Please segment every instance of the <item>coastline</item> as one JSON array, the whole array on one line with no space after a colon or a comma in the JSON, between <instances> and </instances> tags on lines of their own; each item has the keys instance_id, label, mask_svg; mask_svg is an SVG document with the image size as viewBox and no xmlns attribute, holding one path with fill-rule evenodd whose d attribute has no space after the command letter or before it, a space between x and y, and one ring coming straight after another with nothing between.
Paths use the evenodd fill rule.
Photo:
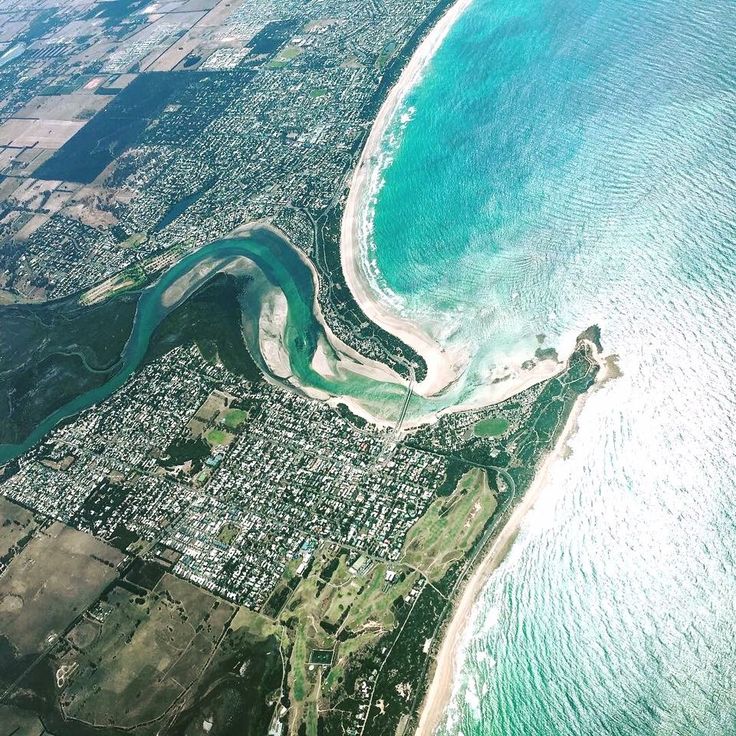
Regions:
<instances>
[{"instance_id":1,"label":"coastline","mask_svg":"<svg viewBox=\"0 0 736 736\"><path fill-rule=\"evenodd\" d=\"M455 23L474 0L457 0L442 16L421 42L381 106L351 179L341 224L340 243L340 259L345 280L356 301L369 319L399 338L421 355L427 361L427 376L416 388L417 392L427 396L434 395L457 380L462 366L417 324L393 311L378 299L361 266L360 238L358 213L369 181L369 174L379 151L386 130L409 91L420 81L422 73Z\"/></svg>"},{"instance_id":2,"label":"coastline","mask_svg":"<svg viewBox=\"0 0 736 736\"><path fill-rule=\"evenodd\" d=\"M312 311L322 330L330 350L337 359L332 366L326 358L326 346L321 344L315 355L316 363L312 366L326 377L334 377L344 372L362 375L377 382L405 386L406 382L387 365L362 355L335 335L324 317L318 300L319 276L312 262L289 239L287 235L267 221L257 221L237 227L225 239L253 237L260 230L265 231L287 243L310 273L314 288ZM320 400L326 400L332 407L343 403L355 414L380 427L396 428L394 420L381 415L351 395L340 393L329 396L323 390L304 384L290 371L288 359L285 355L285 337L286 309L267 309L264 304L259 311L258 320L262 335L258 338L261 354L276 378L285 381L304 395ZM484 407L499 403L536 384L551 378L562 370L563 362L547 359L538 361L530 368L523 368L519 365L511 365L504 368L505 376L501 379L487 384L467 401L452 404L438 411L429 407L424 411L405 418L400 428L407 430L435 421L440 415ZM412 387L413 392L425 398L433 396L456 381L460 366L448 362L448 356L431 337L425 336L429 353L412 346L426 358L429 370L426 381ZM200 269L196 275L196 283L201 283L206 275L223 266L222 261L212 261L208 269ZM404 331L388 326L388 330L404 340ZM441 377L441 386L431 386L432 377ZM280 343L277 347L269 346L266 337ZM422 335L420 329L408 323L416 335ZM394 320L403 323L402 318L394 316ZM187 280L187 288L191 290L192 284ZM242 257L243 261L251 263L247 258Z\"/></svg>"},{"instance_id":3,"label":"coastline","mask_svg":"<svg viewBox=\"0 0 736 736\"><path fill-rule=\"evenodd\" d=\"M459 661L457 655L461 648L473 610L486 584L503 562L517 537L527 513L532 509L549 483L551 470L558 461L564 461L568 453L568 442L577 430L579 416L590 393L585 393L577 399L554 446L541 460L535 471L533 481L523 493L508 519L494 537L486 553L481 552L482 558L465 582L461 586L446 627L441 634L441 643L429 676L430 682L419 711L419 722L414 736L434 736L443 722L446 711L453 694ZM600 367L593 391L617 377L610 358L603 358L596 346L589 342L593 355Z\"/></svg>"},{"instance_id":4,"label":"coastline","mask_svg":"<svg viewBox=\"0 0 736 736\"><path fill-rule=\"evenodd\" d=\"M333 350L337 349L346 358L354 362L354 368L373 380L402 385L403 381L399 375L394 373L391 368L377 361L362 355L335 335L324 317L318 300L319 284L319 275L312 262L302 251L293 244L287 235L268 221L256 221L236 227L225 239L252 237L259 230L264 230L287 243L310 273L314 289L312 304L312 311ZM282 343L286 318L286 309L282 308L270 314L268 310L261 314L261 327L267 327L270 333ZM324 346L321 347L318 359L322 368L324 366ZM299 384L299 388L309 395L309 389ZM321 391L316 398L326 399ZM275 329L272 324L275 320L277 324ZM342 400L344 397L334 397Z\"/></svg>"}]
</instances>

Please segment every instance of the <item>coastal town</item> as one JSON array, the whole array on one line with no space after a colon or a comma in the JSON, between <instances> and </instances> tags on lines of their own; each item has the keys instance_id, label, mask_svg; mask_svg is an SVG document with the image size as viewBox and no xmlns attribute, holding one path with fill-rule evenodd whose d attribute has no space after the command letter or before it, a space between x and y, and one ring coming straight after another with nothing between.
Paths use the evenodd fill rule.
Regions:
<instances>
[{"instance_id":1,"label":"coastal town","mask_svg":"<svg viewBox=\"0 0 736 736\"><path fill-rule=\"evenodd\" d=\"M134 535L148 542L158 537L159 554L178 559L171 571L233 602L258 610L273 590L288 561L298 559L305 570L318 543L326 539L376 559L397 561L405 534L425 510L447 466L441 457L400 444L392 431L358 427L326 406L261 382L239 381L220 367L207 364L195 348L173 351L154 365L146 367L106 402L51 433L1 488L12 499L109 541Z\"/></svg>"},{"instance_id":2,"label":"coastal town","mask_svg":"<svg viewBox=\"0 0 736 736\"><path fill-rule=\"evenodd\" d=\"M192 0L170 3L82 2L57 7L49 0L38 9L12 4L3 11L6 37L0 36L0 69L3 103L0 112L0 258L4 301L57 299L91 289L86 299L94 300L147 282L187 252L227 234L243 223L268 219L310 256L320 275L320 302L337 335L367 356L391 360L398 344L365 319L343 282L338 245L340 217L351 174L387 89L396 80L409 52L444 11L445 0L393 0L389 3L315 2L246 3L239 0Z\"/></svg>"},{"instance_id":3,"label":"coastal town","mask_svg":"<svg viewBox=\"0 0 736 736\"><path fill-rule=\"evenodd\" d=\"M133 722L109 704L113 676L93 664L97 645L79 645L79 628L111 621L101 641L116 656L136 658L143 639L121 639L130 606L150 606L179 580L193 588L179 592L182 607L196 594L199 608L229 612L211 637L247 636L290 663L266 690L253 690L269 732L295 734L308 723L307 733L350 734L390 733L416 723L431 663L441 640L438 634L460 584L519 501L540 457L554 445L580 394L590 387L598 369L592 346L582 340L563 373L493 407L448 415L435 425L403 434L372 426L343 407L335 409L258 378L240 376L204 356L196 346L178 347L147 363L115 395L51 431L39 445L5 467L0 491L11 505L3 511L7 542L0 582L0 598L15 595L17 574L30 552L60 523L102 546L118 562L105 569L107 582L83 602L77 589L64 591L71 609L67 615L51 589L40 598L61 617L44 657L60 681L41 716L60 711L73 730L85 713L110 711L110 724L127 723L138 734L172 723L194 704L189 695L162 694ZM17 684L4 680L6 702L18 702L23 666L8 659L6 672L21 671ZM240 669L260 666L241 644L237 650ZM109 600L129 601L110 619ZM16 530L18 515L28 514L26 534ZM195 680L210 672L201 661L191 674ZM135 614L153 628L162 625L146 615Z\"/></svg>"}]
</instances>

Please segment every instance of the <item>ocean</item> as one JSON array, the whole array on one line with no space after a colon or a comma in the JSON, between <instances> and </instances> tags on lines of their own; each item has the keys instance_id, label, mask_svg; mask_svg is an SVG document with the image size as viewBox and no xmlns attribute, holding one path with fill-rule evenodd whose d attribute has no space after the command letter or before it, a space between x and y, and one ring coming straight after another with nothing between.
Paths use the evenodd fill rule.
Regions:
<instances>
[{"instance_id":1,"label":"ocean","mask_svg":"<svg viewBox=\"0 0 736 736\"><path fill-rule=\"evenodd\" d=\"M569 348L572 335L598 322L606 352L618 354L623 375L589 396L570 444L571 457L555 464L550 482L507 559L479 598L458 663L457 683L442 732L450 736L663 736L736 735L736 382L736 6L731 1L638 0L476 0L453 29L387 130L373 194L363 205L367 251L376 290L408 316L427 325L440 342L467 357L464 391L471 390L510 355L531 354L543 334L545 345Z\"/></svg>"}]
</instances>

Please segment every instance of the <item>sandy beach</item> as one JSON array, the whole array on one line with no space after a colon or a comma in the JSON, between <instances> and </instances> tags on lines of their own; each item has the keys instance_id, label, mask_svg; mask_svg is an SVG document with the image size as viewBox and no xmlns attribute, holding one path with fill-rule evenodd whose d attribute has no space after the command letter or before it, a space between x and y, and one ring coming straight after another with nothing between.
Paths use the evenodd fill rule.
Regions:
<instances>
[{"instance_id":1,"label":"sandy beach","mask_svg":"<svg viewBox=\"0 0 736 736\"><path fill-rule=\"evenodd\" d=\"M345 343L336 336L324 318L317 296L319 292L319 276L311 260L305 256L303 252L291 243L286 235L268 222L259 221L242 226L234 230L228 238L253 236L259 229L268 231L279 238L287 242L310 272L314 286L314 298L312 307L315 317L322 328L329 343L343 361L354 364L354 370L377 381L404 384L404 380L384 364L364 356ZM326 359L324 345L316 357L323 368Z\"/></svg>"},{"instance_id":2,"label":"sandy beach","mask_svg":"<svg viewBox=\"0 0 736 736\"><path fill-rule=\"evenodd\" d=\"M451 698L458 664L456 653L460 650L463 638L477 600L493 572L501 565L518 534L525 517L550 482L550 472L555 463L565 460L568 441L577 429L578 418L588 394L578 398L554 447L540 462L533 481L499 532L482 560L464 585L443 635L442 643L436 658L434 673L422 707L416 736L433 736L442 722L448 704ZM594 354L601 368L595 382L598 387L615 376L611 375L610 360L602 358L591 343Z\"/></svg>"},{"instance_id":3,"label":"sandy beach","mask_svg":"<svg viewBox=\"0 0 736 736\"><path fill-rule=\"evenodd\" d=\"M385 131L408 92L419 80L423 71L454 23L473 0L459 0L447 12L424 40L412 58L381 108L353 176L342 222L341 237L341 262L346 281L354 297L369 318L404 341L425 358L428 369L427 379L416 387L417 393L430 396L441 391L458 378L461 366L418 325L393 311L390 306L379 301L362 264L359 212L364 200L369 182L371 167L375 165ZM444 632L432 679L421 710L417 736L432 736L440 725L452 693L456 666L455 653L458 649L476 601L491 575L503 561L515 539L526 515L536 502L548 482L551 467L564 457L566 445L577 424L577 417L584 402L584 397L578 400L553 450L544 457L538 468L533 482L513 511L482 560L465 584ZM515 374L507 380L489 387L484 396L477 396L471 405L453 407L446 411L456 411L499 402L559 372L560 364L553 361L543 361L527 372L516 367ZM428 418L420 417L405 426L419 424Z\"/></svg>"},{"instance_id":4,"label":"sandy beach","mask_svg":"<svg viewBox=\"0 0 736 736\"><path fill-rule=\"evenodd\" d=\"M363 270L358 216L369 180L369 174L379 151L384 133L407 94L419 81L424 70L454 24L473 0L459 0L449 8L420 44L381 107L353 175L342 221L340 250L344 278L354 297L365 313L371 320L399 338L419 353L427 361L428 373L426 379L416 387L417 392L426 396L436 394L457 379L460 368L456 360L438 345L420 326L400 315L378 299Z\"/></svg>"},{"instance_id":5,"label":"sandy beach","mask_svg":"<svg viewBox=\"0 0 736 736\"><path fill-rule=\"evenodd\" d=\"M287 306L284 300L276 309L272 288L256 265L242 255L227 262L228 270L236 269L251 276L255 280L250 288L258 303L258 295L268 296L268 304L262 305L256 314L261 336L250 336L258 341L260 352L274 377L280 377L304 395L336 405L342 403L356 414L380 427L394 427L394 420L380 414L381 406L365 403L344 393L329 397L323 390L304 384L291 372L284 339ZM237 228L227 238L257 236L258 230L264 230L284 241L298 256L311 275L314 285L313 312L323 331L327 344L320 344L311 366L324 377L349 379L350 374L369 378L379 383L406 386L406 381L385 364L363 356L336 336L324 318L317 296L319 288L319 276L312 262L292 244L284 233L269 223L258 221ZM513 362L500 369L497 381L489 380L475 391L470 399L438 411L428 404L425 410L405 418L402 426L404 430L434 421L443 413L462 411L493 405L559 373L564 365L556 360L542 360L527 368ZM384 327L409 343L413 335L413 346L427 359L430 370L427 379L413 387L415 394L429 398L449 387L459 376L465 364L453 362L433 339L423 333L418 326L391 313L372 296L370 304L379 305L386 315ZM225 270L226 262L213 259L206 262L207 268L198 269L195 281L201 284L204 272L211 275L216 269ZM186 278L187 291L192 289L192 282ZM255 294L255 284L261 285ZM367 282L363 288L371 289Z\"/></svg>"},{"instance_id":6,"label":"sandy beach","mask_svg":"<svg viewBox=\"0 0 736 736\"><path fill-rule=\"evenodd\" d=\"M524 518L539 497L542 490L548 483L549 470L554 463L561 459L570 428L574 426L572 414L555 449L544 458L538 469L533 482L497 536L488 552L465 585L444 634L431 683L423 704L416 736L432 736L441 723L452 694L457 666L456 654L459 650L476 601L493 573L504 560L518 533Z\"/></svg>"}]
</instances>

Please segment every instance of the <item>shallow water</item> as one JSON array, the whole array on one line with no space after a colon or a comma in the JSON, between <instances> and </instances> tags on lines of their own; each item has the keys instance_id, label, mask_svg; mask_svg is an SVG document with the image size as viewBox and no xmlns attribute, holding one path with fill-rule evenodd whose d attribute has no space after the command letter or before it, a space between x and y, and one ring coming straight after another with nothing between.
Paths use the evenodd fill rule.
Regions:
<instances>
[{"instance_id":1,"label":"shallow water","mask_svg":"<svg viewBox=\"0 0 736 736\"><path fill-rule=\"evenodd\" d=\"M583 734L736 734L736 559L736 443L733 362L736 351L736 217L736 10L731 2L686 3L679 0L539 1L477 0L453 30L388 133L376 204L364 209L376 284L409 316L426 321L445 344L465 350L470 363L466 392L509 353L532 351L540 332L554 346L596 320L603 328L604 348L619 354L624 375L587 400L569 460L557 464L551 483L508 559L478 602L450 711L446 734Z\"/></svg>"},{"instance_id":2,"label":"shallow water","mask_svg":"<svg viewBox=\"0 0 736 736\"><path fill-rule=\"evenodd\" d=\"M16 444L0 444L0 464L28 450L61 421L103 401L123 385L144 359L152 333L166 316L218 272L236 265L243 276L243 262L258 268L270 286L280 291L288 306L284 336L293 383L321 391L328 395L345 395L357 397L377 414L391 419L398 415L406 394L404 382L386 370L387 381L377 381L352 370L353 364L339 353L341 346L332 344L315 310L313 273L293 246L274 232L261 228L247 236L214 241L176 263L153 284L142 291L138 303L132 331L120 359L118 372L105 383L76 397L44 419L23 442ZM243 320L249 324L244 336L251 354L261 368L268 372L268 366L260 352L258 334L260 304L249 304L243 311ZM322 376L312 365L317 342L325 346L332 369L342 359L334 376ZM249 291L246 286L243 299L248 299Z\"/></svg>"}]
</instances>

